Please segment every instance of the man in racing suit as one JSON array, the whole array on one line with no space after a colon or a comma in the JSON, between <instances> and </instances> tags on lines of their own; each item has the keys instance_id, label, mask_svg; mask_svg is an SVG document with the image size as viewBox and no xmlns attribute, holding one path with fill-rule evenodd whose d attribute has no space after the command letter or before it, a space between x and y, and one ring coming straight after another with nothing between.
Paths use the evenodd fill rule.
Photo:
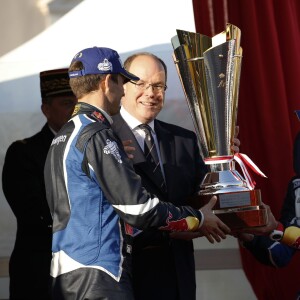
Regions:
<instances>
[{"instance_id":1,"label":"man in racing suit","mask_svg":"<svg viewBox=\"0 0 300 300\"><path fill-rule=\"evenodd\" d=\"M285 199L281 212L281 216L278 223L277 229L272 232L270 236L256 236L249 234L243 234L238 237L242 240L242 245L250 251L258 261L264 264L279 268L287 265L291 259L296 250L300 248L300 176L298 175L292 178L289 182Z\"/></svg>"},{"instance_id":2,"label":"man in racing suit","mask_svg":"<svg viewBox=\"0 0 300 300\"><path fill-rule=\"evenodd\" d=\"M282 207L279 221L276 221L272 215L268 215L277 223L277 228L271 232L270 236L257 236L250 234L241 233L237 235L240 241L241 246L249 250L256 259L262 264L277 268L281 268L287 266L290 262L293 256L300 248L300 162L299 158L300 152L300 134L299 132L294 141L293 156L293 163L294 171L296 175L291 178L288 184L285 198ZM300 293L298 293L297 299L300 299Z\"/></svg>"},{"instance_id":3,"label":"man in racing suit","mask_svg":"<svg viewBox=\"0 0 300 300\"><path fill-rule=\"evenodd\" d=\"M294 140L293 153L293 166L295 175L289 181L285 198L281 211L281 215L278 222L275 220L278 224L276 229L271 232L270 236L255 236L252 234L246 234L244 233L238 234L241 244L251 252L257 260L264 264L279 268L287 265L298 248L300 250L300 159L299 161L300 153L300 131ZM296 111L299 119L298 114L300 111Z\"/></svg>"},{"instance_id":4,"label":"man in racing suit","mask_svg":"<svg viewBox=\"0 0 300 300\"><path fill-rule=\"evenodd\" d=\"M69 69L70 85L79 102L74 111L72 118L58 133L53 140L48 155L44 169L47 199L53 219L53 237L52 248L53 256L51 265L52 291L53 299L116 299L133 300L130 260L133 228L144 229L153 227L163 230L186 231L197 231L202 235L208 236L219 242L230 232L229 228L214 215L211 210L216 201L215 197L199 211L187 206L176 207L170 203L160 201L156 196L149 193L141 186L141 179L135 172L121 142L111 129L112 120L110 116L118 113L121 98L124 94L123 84L129 80L135 81L139 79L124 69L117 52L111 49L94 47L83 50L76 54L72 61Z\"/></svg>"}]
</instances>

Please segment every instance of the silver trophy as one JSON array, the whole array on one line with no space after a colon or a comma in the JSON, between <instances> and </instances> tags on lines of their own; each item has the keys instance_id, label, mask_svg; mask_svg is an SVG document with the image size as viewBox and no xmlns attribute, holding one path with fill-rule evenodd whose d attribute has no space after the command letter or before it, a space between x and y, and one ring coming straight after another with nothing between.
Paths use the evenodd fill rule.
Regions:
<instances>
[{"instance_id":1,"label":"silver trophy","mask_svg":"<svg viewBox=\"0 0 300 300\"><path fill-rule=\"evenodd\" d=\"M172 43L174 50L174 60L177 70L186 98L199 142L201 154L205 162L210 168L202 183L199 195L193 198L190 203L194 207L199 208L206 204L214 194L218 199L213 211L232 229L261 226L265 225L267 221L266 211L261 204L261 197L260 190L255 189L244 162L254 163L244 155L235 155L230 151L236 125L238 105L238 96L242 57L242 49L240 45L241 32L239 28L231 24L227 24L226 30L211 38L201 34L177 30L177 35L172 38ZM242 177L235 168L236 160L240 165L245 177Z\"/></svg>"}]
</instances>

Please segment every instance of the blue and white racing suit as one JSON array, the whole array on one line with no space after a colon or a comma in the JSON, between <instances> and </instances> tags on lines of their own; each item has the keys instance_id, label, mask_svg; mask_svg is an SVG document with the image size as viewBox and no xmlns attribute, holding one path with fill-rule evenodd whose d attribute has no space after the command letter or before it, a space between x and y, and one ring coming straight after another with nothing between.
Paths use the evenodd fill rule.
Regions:
<instances>
[{"instance_id":1,"label":"blue and white racing suit","mask_svg":"<svg viewBox=\"0 0 300 300\"><path fill-rule=\"evenodd\" d=\"M75 108L73 117L59 132L53 140L48 154L44 170L47 199L53 219L53 231L51 275L53 279L52 286L52 294L55 300L64 299L111 299L132 299L130 276L130 259L132 240L132 226L141 229L154 227L170 230L193 230L198 227L202 219L202 213L187 206L178 208L170 203L160 201L155 196L148 193L141 185L141 179L134 171L133 167L124 150L121 142L111 129L108 115L94 106L81 102Z\"/></svg>"}]
</instances>

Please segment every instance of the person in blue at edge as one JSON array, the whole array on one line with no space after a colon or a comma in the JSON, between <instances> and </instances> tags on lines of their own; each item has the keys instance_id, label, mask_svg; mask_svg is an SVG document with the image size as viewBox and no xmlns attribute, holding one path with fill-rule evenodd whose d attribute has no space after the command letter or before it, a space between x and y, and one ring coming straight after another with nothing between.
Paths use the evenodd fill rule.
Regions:
<instances>
[{"instance_id":1,"label":"person in blue at edge","mask_svg":"<svg viewBox=\"0 0 300 300\"><path fill-rule=\"evenodd\" d=\"M42 101L41 109L47 120L41 131L31 137L13 142L7 150L4 163L2 177L2 186L4 194L17 220L17 229L15 245L9 261L9 300L42 300L51 300L49 290L52 234L52 220L46 198L43 173L46 156L52 140L57 131L68 121L71 116L77 101L69 85L68 69L63 68L44 71L40 72L40 89Z\"/></svg>"},{"instance_id":2,"label":"person in blue at edge","mask_svg":"<svg viewBox=\"0 0 300 300\"><path fill-rule=\"evenodd\" d=\"M211 211L217 199L213 196L209 203L199 210L186 206L177 207L170 203L160 201L155 195L148 192L141 186L141 179L135 172L121 142L111 128L111 116L119 112L120 101L124 93L123 84L129 81L136 82L139 78L125 70L117 52L109 48L92 47L82 50L75 55L69 68L70 85L78 100L72 118L57 134L53 140L46 160L44 172L47 199L53 219L53 232L51 273L52 283L52 296L54 300L67 299L97 299L130 300L134 299L132 288L131 276L132 226L139 229L153 228L176 231L196 231L214 241L220 242L231 230Z\"/></svg>"},{"instance_id":3,"label":"person in blue at edge","mask_svg":"<svg viewBox=\"0 0 300 300\"><path fill-rule=\"evenodd\" d=\"M282 268L288 264L293 256L300 248L300 157L300 133L298 133L294 141L293 154L293 163L295 175L289 181L284 201L282 206L279 220L274 220L277 224L276 229L268 236L259 236L247 233L237 233L236 236L239 239L241 246L249 250L257 260L263 264L278 268ZM296 298L300 300L300 292Z\"/></svg>"}]
</instances>

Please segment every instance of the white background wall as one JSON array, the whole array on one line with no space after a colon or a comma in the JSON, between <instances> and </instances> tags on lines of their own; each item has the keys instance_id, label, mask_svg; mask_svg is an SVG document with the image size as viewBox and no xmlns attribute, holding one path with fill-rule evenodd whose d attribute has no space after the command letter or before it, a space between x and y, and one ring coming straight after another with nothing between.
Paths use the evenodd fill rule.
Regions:
<instances>
[{"instance_id":1,"label":"white background wall","mask_svg":"<svg viewBox=\"0 0 300 300\"><path fill-rule=\"evenodd\" d=\"M44 40L38 39L33 42L29 40L47 28L55 22L54 27L61 22L59 18L69 11L74 6L83 1L77 0L58 0L51 2L44 0L1 0L0 21L0 57L0 83L0 169L2 173L3 162L6 150L10 143L15 140L30 136L40 130L45 120L40 111L39 81L38 72L46 69L67 66L72 56L61 51L59 55L55 50L61 47L61 40L65 40L67 45L75 43L72 32L57 28L55 33L47 35ZM101 4L101 9L97 9L98 16L91 16L93 12L82 14L87 18L99 18L99 22L104 15L114 18L116 9L122 12L122 21L113 19L109 26L90 26L90 30L80 32L76 26L76 34L88 37L87 46L100 45L101 37L110 36L108 30L115 31L109 28L113 23L123 28L127 26L126 31L128 43L122 42L122 47L116 47L118 41L112 40L111 45L104 45L114 48L121 53L123 60L129 53L138 49L146 48L164 59L168 66L169 72L167 96L165 107L160 116L163 120L181 125L186 128L193 129L190 117L178 77L172 59L172 48L170 42L171 37L176 34L176 29L180 29L193 31L193 15L191 9L192 0L166 0L162 3L157 0L149 1L128 0L127 11L119 7L124 0L96 1L84 0L91 2ZM195 243L197 267L197 299L201 300L230 299L256 299L241 267L237 243L234 238L229 237L220 244L211 245L204 239L197 239ZM8 287L7 264L15 239L16 222L0 187L0 299L8 299ZM30 45L20 48L17 55L11 55L10 51L27 42L44 52L49 48L55 53L54 58L47 54L42 58L42 53L38 53L39 57L32 56ZM72 55L86 46L83 41L81 46L77 37L76 44L77 50L71 50ZM159 32L164 32L167 37L159 38ZM86 23L84 19L76 19L76 23ZM165 32L170 23L172 27L170 32ZM186 27L181 27L183 20L187 21ZM162 8L167 2L169 9ZM137 10L138 18L132 15ZM68 58L63 62L64 54ZM49 65L49 60L53 61L53 65ZM176 16L176 8L180 14ZM55 39L49 41L49 37ZM47 47L43 44L47 41ZM59 59L59 65L55 65Z\"/></svg>"}]
</instances>

